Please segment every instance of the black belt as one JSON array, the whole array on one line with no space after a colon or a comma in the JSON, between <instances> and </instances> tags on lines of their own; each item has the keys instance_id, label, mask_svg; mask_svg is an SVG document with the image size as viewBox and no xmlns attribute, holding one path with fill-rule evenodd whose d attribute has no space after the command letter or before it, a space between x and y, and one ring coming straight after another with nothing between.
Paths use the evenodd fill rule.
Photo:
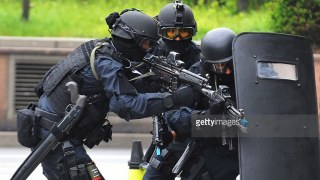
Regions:
<instances>
[{"instance_id":1,"label":"black belt","mask_svg":"<svg viewBox=\"0 0 320 180\"><path fill-rule=\"evenodd\" d=\"M38 108L35 109L35 114L38 115L42 116L41 117L39 121L39 125L44 128L48 129L52 129L50 128L56 123L60 122L61 118L61 117L56 114L47 112Z\"/></svg>"}]
</instances>

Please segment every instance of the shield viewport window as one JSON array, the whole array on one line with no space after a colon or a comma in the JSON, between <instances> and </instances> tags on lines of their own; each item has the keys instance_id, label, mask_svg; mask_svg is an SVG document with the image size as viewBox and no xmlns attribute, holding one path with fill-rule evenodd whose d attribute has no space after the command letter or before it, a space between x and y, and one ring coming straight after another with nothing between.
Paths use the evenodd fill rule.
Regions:
<instances>
[{"instance_id":1,"label":"shield viewport window","mask_svg":"<svg viewBox=\"0 0 320 180\"><path fill-rule=\"evenodd\" d=\"M296 69L296 65L292 64L279 63L263 62L258 62L257 65L258 78L274 79L278 79L291 80L295 81L298 80L297 72Z\"/></svg>"}]
</instances>

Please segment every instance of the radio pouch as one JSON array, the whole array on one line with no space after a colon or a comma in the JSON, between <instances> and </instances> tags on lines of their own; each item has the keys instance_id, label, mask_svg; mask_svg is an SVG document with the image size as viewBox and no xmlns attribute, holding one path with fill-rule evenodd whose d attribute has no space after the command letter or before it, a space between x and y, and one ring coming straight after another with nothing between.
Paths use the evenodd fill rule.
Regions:
<instances>
[{"instance_id":1,"label":"radio pouch","mask_svg":"<svg viewBox=\"0 0 320 180\"><path fill-rule=\"evenodd\" d=\"M32 103L30 103L27 108L19 110L17 110L17 138L19 143L23 146L30 148L36 146L40 140L38 136L38 121L40 117L36 116L34 112L36 105Z\"/></svg>"}]
</instances>

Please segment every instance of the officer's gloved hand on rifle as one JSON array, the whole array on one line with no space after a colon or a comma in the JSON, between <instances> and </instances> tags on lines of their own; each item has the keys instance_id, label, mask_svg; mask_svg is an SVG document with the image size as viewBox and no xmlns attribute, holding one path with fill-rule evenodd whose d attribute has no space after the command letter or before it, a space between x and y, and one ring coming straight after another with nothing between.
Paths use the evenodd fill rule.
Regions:
<instances>
[{"instance_id":1,"label":"officer's gloved hand on rifle","mask_svg":"<svg viewBox=\"0 0 320 180\"><path fill-rule=\"evenodd\" d=\"M174 131L175 135L175 140L179 142L183 142L187 140L191 135L191 125L189 120L191 112L193 111L192 109L185 107L183 107L178 110L174 110L170 111L164 113L164 117L166 117L167 123L170 128Z\"/></svg>"},{"instance_id":2,"label":"officer's gloved hand on rifle","mask_svg":"<svg viewBox=\"0 0 320 180\"><path fill-rule=\"evenodd\" d=\"M172 96L173 104L174 108L177 109L184 106L187 107L193 108L195 105L195 91L191 86L185 85L181 85L176 91L172 92Z\"/></svg>"},{"instance_id":3,"label":"officer's gloved hand on rifle","mask_svg":"<svg viewBox=\"0 0 320 180\"><path fill-rule=\"evenodd\" d=\"M158 76L150 76L139 79L134 82L135 88L136 88L138 92L143 93L153 93L160 92L162 88L162 86L160 84L160 80Z\"/></svg>"},{"instance_id":4,"label":"officer's gloved hand on rifle","mask_svg":"<svg viewBox=\"0 0 320 180\"><path fill-rule=\"evenodd\" d=\"M163 138L163 147L167 147L172 141L173 143L173 135L171 131L164 131L160 133L162 134L161 135Z\"/></svg>"},{"instance_id":5,"label":"officer's gloved hand on rifle","mask_svg":"<svg viewBox=\"0 0 320 180\"><path fill-rule=\"evenodd\" d=\"M223 99L218 95L216 95L212 100L211 98L209 102L210 104L210 114L215 114L222 113L224 109L225 100Z\"/></svg>"},{"instance_id":6,"label":"officer's gloved hand on rifle","mask_svg":"<svg viewBox=\"0 0 320 180\"><path fill-rule=\"evenodd\" d=\"M234 102L233 101L229 99L225 99L221 98L221 96L220 95L216 95L213 99L210 99L210 114L219 114L225 112L226 112L227 108L231 105L234 105Z\"/></svg>"},{"instance_id":7,"label":"officer's gloved hand on rifle","mask_svg":"<svg viewBox=\"0 0 320 180\"><path fill-rule=\"evenodd\" d=\"M150 91L148 92L157 92L161 91L161 87L162 88L160 84L160 80L159 76L149 76L143 79L143 80L145 84L146 87L147 85L147 89Z\"/></svg>"}]
</instances>

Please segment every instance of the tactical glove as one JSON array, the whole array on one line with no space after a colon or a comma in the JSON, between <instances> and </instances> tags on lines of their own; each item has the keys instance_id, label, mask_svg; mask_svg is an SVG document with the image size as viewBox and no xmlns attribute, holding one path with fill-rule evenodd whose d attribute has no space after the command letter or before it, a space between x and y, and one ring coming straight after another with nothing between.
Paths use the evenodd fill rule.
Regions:
<instances>
[{"instance_id":1,"label":"tactical glove","mask_svg":"<svg viewBox=\"0 0 320 180\"><path fill-rule=\"evenodd\" d=\"M192 111L192 109L185 107L183 107L182 109L169 111L165 113L164 114L164 115L169 126L174 130L175 134L175 140L181 142L183 142L187 140L191 135L191 125L189 119L190 121L190 115Z\"/></svg>"},{"instance_id":2,"label":"tactical glove","mask_svg":"<svg viewBox=\"0 0 320 180\"><path fill-rule=\"evenodd\" d=\"M224 103L225 103L224 99L221 98L221 96L217 95L212 99L210 99L210 114L219 114L223 112L224 110Z\"/></svg>"},{"instance_id":3,"label":"tactical glove","mask_svg":"<svg viewBox=\"0 0 320 180\"><path fill-rule=\"evenodd\" d=\"M163 147L167 147L173 140L173 135L171 131L164 131L162 132L161 133L161 134L163 138Z\"/></svg>"},{"instance_id":4,"label":"tactical glove","mask_svg":"<svg viewBox=\"0 0 320 180\"><path fill-rule=\"evenodd\" d=\"M181 86L177 89L177 90L172 93L173 103L174 107L177 108L181 107L183 106L193 108L195 104L195 100L194 96L195 93L192 87L185 85Z\"/></svg>"},{"instance_id":5,"label":"tactical glove","mask_svg":"<svg viewBox=\"0 0 320 180\"><path fill-rule=\"evenodd\" d=\"M138 92L152 93L159 92L161 91L162 87L160 84L160 80L158 76L149 76L142 79L139 79L135 81L135 86Z\"/></svg>"}]
</instances>

